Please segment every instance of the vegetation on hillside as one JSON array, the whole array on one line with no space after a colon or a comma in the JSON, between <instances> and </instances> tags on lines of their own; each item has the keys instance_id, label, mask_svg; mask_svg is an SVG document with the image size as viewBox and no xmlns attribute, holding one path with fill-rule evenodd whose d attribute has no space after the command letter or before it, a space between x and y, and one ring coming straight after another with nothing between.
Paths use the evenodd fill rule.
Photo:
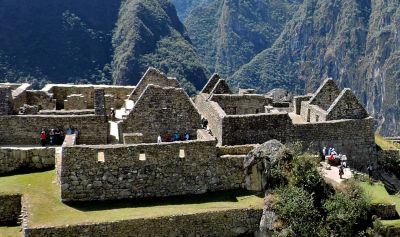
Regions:
<instances>
[{"instance_id":1,"label":"vegetation on hillside","mask_svg":"<svg viewBox=\"0 0 400 237\"><path fill-rule=\"evenodd\" d=\"M201 61L192 45L183 25L179 20L174 7L169 1L165 0L160 1L154 0L129 0L122 3L117 24L113 38L113 44L115 51L113 61L113 79L116 84L136 84L142 75L149 66L157 67L170 76L174 76L183 83L190 92L193 92L193 88L186 81L190 81L196 89L200 89L204 85L208 78L208 73L204 68Z\"/></svg>"},{"instance_id":2,"label":"vegetation on hillside","mask_svg":"<svg viewBox=\"0 0 400 237\"><path fill-rule=\"evenodd\" d=\"M48 81L59 83L97 82L110 83L110 66L112 51L111 39L113 30L117 17L120 1L95 0L89 1L65 1L57 0L53 1L41 0L36 1L18 0L16 1L0 1L0 8L0 55L0 81L19 82L29 81L39 86Z\"/></svg>"},{"instance_id":3,"label":"vegetation on hillside","mask_svg":"<svg viewBox=\"0 0 400 237\"><path fill-rule=\"evenodd\" d=\"M277 218L274 225L277 236L375 236L380 229L374 229L374 225L369 214L369 200L360 187L355 181L350 180L344 183L340 190L335 190L325 182L319 170L318 158L307 154L297 154L291 159L284 159L279 161L269 168L271 173L284 173L283 180L279 181L273 180L277 185L270 185L267 198L269 205L276 214ZM282 154L289 154L285 152Z\"/></svg>"},{"instance_id":4,"label":"vegetation on hillside","mask_svg":"<svg viewBox=\"0 0 400 237\"><path fill-rule=\"evenodd\" d=\"M331 77L339 83L341 88L348 87L353 89L359 98L367 108L378 120L378 130L386 136L394 136L400 132L400 108L399 103L400 87L398 79L400 73L399 54L399 37L396 31L400 23L400 2L391 0L351 1L337 0L333 1L319 0L306 0L290 22L288 22L280 36L271 48L266 49L240 68L229 80L230 84L242 87L255 87L262 91L267 91L276 86L282 87L297 91L313 92L326 77Z\"/></svg>"},{"instance_id":5,"label":"vegetation on hillside","mask_svg":"<svg viewBox=\"0 0 400 237\"><path fill-rule=\"evenodd\" d=\"M189 14L185 21L185 25L192 40L210 71L217 72L224 77L229 76L263 50L272 46L272 45L279 36L286 22L291 19L292 15L296 11L302 0L283 0L278 1L256 0L252 1L240 0L219 0L215 1L208 1L197 3L197 6ZM178 6L180 2L176 1Z\"/></svg>"}]
</instances>

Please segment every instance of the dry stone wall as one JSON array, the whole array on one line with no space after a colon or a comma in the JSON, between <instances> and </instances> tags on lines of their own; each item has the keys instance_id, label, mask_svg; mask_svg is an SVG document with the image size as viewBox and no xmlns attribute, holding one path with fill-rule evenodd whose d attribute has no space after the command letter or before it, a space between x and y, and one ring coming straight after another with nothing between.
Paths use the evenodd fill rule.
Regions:
<instances>
[{"instance_id":1,"label":"dry stone wall","mask_svg":"<svg viewBox=\"0 0 400 237\"><path fill-rule=\"evenodd\" d=\"M0 224L4 223L7 224L16 223L21 213L21 195L13 194L15 195L9 194L0 194Z\"/></svg>"},{"instance_id":2,"label":"dry stone wall","mask_svg":"<svg viewBox=\"0 0 400 237\"><path fill-rule=\"evenodd\" d=\"M197 141L151 144L143 144L127 146L123 145L106 146L76 146L63 148L61 165L60 174L61 197L63 201L112 200L117 199L153 197L161 197L192 194L199 194L209 192L242 188L244 183L243 158L217 158L216 141Z\"/></svg>"},{"instance_id":3,"label":"dry stone wall","mask_svg":"<svg viewBox=\"0 0 400 237\"><path fill-rule=\"evenodd\" d=\"M191 139L196 139L197 131L201 126L201 118L199 113L191 100L182 88L166 87L162 87L153 85L149 85L140 97L126 120L123 121L120 126L120 137L124 133L143 133L143 142L152 143L156 142L159 135L163 135L167 132L171 134L175 133L177 131L181 134L188 132L190 135ZM119 140L123 141L122 136Z\"/></svg>"},{"instance_id":4,"label":"dry stone wall","mask_svg":"<svg viewBox=\"0 0 400 237\"><path fill-rule=\"evenodd\" d=\"M207 100L209 95L207 94L199 94L195 99L195 103L197 108L205 119L207 119L209 128L212 130L213 134L217 139L219 141L223 140L222 139L222 123L223 117L227 115L226 114L222 109L216 102Z\"/></svg>"},{"instance_id":5,"label":"dry stone wall","mask_svg":"<svg viewBox=\"0 0 400 237\"><path fill-rule=\"evenodd\" d=\"M65 237L110 236L141 237L148 237L157 236L161 237L180 236L186 236L191 237L200 236L221 237L219 236L234 237L255 232L259 229L259 224L262 214L262 209L254 208L242 209L227 210L215 212L209 212L194 214L162 217L151 219L137 219L103 223L58 227L50 227L24 228L24 237L46 237L61 236Z\"/></svg>"},{"instance_id":6,"label":"dry stone wall","mask_svg":"<svg viewBox=\"0 0 400 237\"><path fill-rule=\"evenodd\" d=\"M347 164L358 169L365 169L371 161L373 164L376 160L376 148L373 131L373 118L366 118L368 119L354 120L344 120L330 121L318 123L294 124L293 129L289 134L288 132L288 141L294 142L299 141L309 146L315 151L321 152L323 147L334 147L337 152L344 154L349 158Z\"/></svg>"},{"instance_id":7,"label":"dry stone wall","mask_svg":"<svg viewBox=\"0 0 400 237\"><path fill-rule=\"evenodd\" d=\"M21 170L32 170L50 168L54 167L55 163L55 158L54 160L55 152L55 148L6 148L2 147L4 148L0 148L0 174L15 172Z\"/></svg>"},{"instance_id":8,"label":"dry stone wall","mask_svg":"<svg viewBox=\"0 0 400 237\"><path fill-rule=\"evenodd\" d=\"M231 115L223 117L222 128L223 133L222 136L222 140L218 141L220 145L234 145L257 144L261 144L272 139L276 139L282 142L286 141L290 133L292 126L292 121L287 113L277 113L275 114L265 114L243 115Z\"/></svg>"},{"instance_id":9,"label":"dry stone wall","mask_svg":"<svg viewBox=\"0 0 400 237\"><path fill-rule=\"evenodd\" d=\"M22 115L20 116L0 116L0 134L4 134L0 138L0 145L40 145L40 133L43 128L48 131L53 128L62 128L66 131L69 126L71 126L78 129L80 133L79 144L107 144L108 124L104 116L86 115L65 115L61 116L51 115Z\"/></svg>"},{"instance_id":10,"label":"dry stone wall","mask_svg":"<svg viewBox=\"0 0 400 237\"><path fill-rule=\"evenodd\" d=\"M7 87L0 86L0 116L3 115L8 115L12 114L13 107L12 100L11 88Z\"/></svg>"},{"instance_id":11,"label":"dry stone wall","mask_svg":"<svg viewBox=\"0 0 400 237\"><path fill-rule=\"evenodd\" d=\"M82 94L86 98L87 104L87 108L92 109L94 108L94 92L95 88L100 88L104 89L105 94L109 94L114 96L115 101L115 105L118 109L124 105L124 102L135 87L131 86L115 86L93 85L55 85L49 84L42 90L45 92L52 93L54 98L57 102L57 109L64 109L64 100L66 100L68 95L75 94Z\"/></svg>"},{"instance_id":12,"label":"dry stone wall","mask_svg":"<svg viewBox=\"0 0 400 237\"><path fill-rule=\"evenodd\" d=\"M213 94L210 100L217 102L220 106L225 112L225 113L229 115L252 114L264 113L265 109L265 106L269 105L271 101L267 98L262 95L252 95L244 94L246 95L220 94Z\"/></svg>"}]
</instances>

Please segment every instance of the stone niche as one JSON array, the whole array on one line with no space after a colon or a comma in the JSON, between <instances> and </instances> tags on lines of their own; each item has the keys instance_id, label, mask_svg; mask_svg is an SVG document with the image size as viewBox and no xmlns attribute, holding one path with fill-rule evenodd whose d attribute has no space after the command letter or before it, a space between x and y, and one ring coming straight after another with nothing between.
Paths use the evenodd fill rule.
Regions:
<instances>
[{"instance_id":1,"label":"stone niche","mask_svg":"<svg viewBox=\"0 0 400 237\"><path fill-rule=\"evenodd\" d=\"M87 109L87 101L85 100L85 96L81 94L72 94L66 97L68 98L65 100L64 101L64 109L67 110L82 110Z\"/></svg>"}]
</instances>

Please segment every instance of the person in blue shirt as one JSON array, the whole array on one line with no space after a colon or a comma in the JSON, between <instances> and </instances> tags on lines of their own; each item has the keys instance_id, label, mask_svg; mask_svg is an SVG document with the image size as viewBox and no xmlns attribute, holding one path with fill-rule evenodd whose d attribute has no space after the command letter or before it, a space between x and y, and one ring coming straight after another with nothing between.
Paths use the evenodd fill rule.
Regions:
<instances>
[{"instance_id":1,"label":"person in blue shirt","mask_svg":"<svg viewBox=\"0 0 400 237\"><path fill-rule=\"evenodd\" d=\"M185 132L185 133L184 137L187 142L190 138L190 136L188 132Z\"/></svg>"},{"instance_id":2,"label":"person in blue shirt","mask_svg":"<svg viewBox=\"0 0 400 237\"><path fill-rule=\"evenodd\" d=\"M174 135L174 141L179 141L180 139L180 135L178 131L176 131Z\"/></svg>"}]
</instances>

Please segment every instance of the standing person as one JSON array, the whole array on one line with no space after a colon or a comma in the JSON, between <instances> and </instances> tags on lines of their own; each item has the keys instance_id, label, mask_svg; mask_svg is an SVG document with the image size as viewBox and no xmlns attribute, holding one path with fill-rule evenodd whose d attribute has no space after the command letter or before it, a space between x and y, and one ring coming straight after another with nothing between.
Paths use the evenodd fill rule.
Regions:
<instances>
[{"instance_id":1,"label":"standing person","mask_svg":"<svg viewBox=\"0 0 400 237\"><path fill-rule=\"evenodd\" d=\"M187 142L190 138L190 136L188 132L186 131L184 135L185 142L186 140Z\"/></svg>"},{"instance_id":2,"label":"standing person","mask_svg":"<svg viewBox=\"0 0 400 237\"><path fill-rule=\"evenodd\" d=\"M162 141L161 135L160 134L157 138L157 143L161 143Z\"/></svg>"},{"instance_id":3,"label":"standing person","mask_svg":"<svg viewBox=\"0 0 400 237\"><path fill-rule=\"evenodd\" d=\"M42 147L43 146L47 145L46 144L46 140L47 138L46 135L46 131L45 133L44 128L41 132L40 137Z\"/></svg>"},{"instance_id":4,"label":"standing person","mask_svg":"<svg viewBox=\"0 0 400 237\"><path fill-rule=\"evenodd\" d=\"M372 178L373 172L373 168L372 164L369 164L367 168L368 173L370 180Z\"/></svg>"},{"instance_id":5,"label":"standing person","mask_svg":"<svg viewBox=\"0 0 400 237\"><path fill-rule=\"evenodd\" d=\"M173 141L179 141L180 139L180 135L178 131L176 131L174 135L174 137Z\"/></svg>"},{"instance_id":6,"label":"standing person","mask_svg":"<svg viewBox=\"0 0 400 237\"><path fill-rule=\"evenodd\" d=\"M322 150L323 159L324 161L327 154L327 150L325 146L324 146Z\"/></svg>"},{"instance_id":7,"label":"standing person","mask_svg":"<svg viewBox=\"0 0 400 237\"><path fill-rule=\"evenodd\" d=\"M113 122L115 119L115 117L116 113L114 108L111 108L110 117Z\"/></svg>"},{"instance_id":8,"label":"standing person","mask_svg":"<svg viewBox=\"0 0 400 237\"><path fill-rule=\"evenodd\" d=\"M60 129L60 145L62 145L64 141L65 137L65 134L63 129Z\"/></svg>"},{"instance_id":9,"label":"standing person","mask_svg":"<svg viewBox=\"0 0 400 237\"><path fill-rule=\"evenodd\" d=\"M54 129L51 129L50 134L49 132L50 141L50 145L55 145L55 133Z\"/></svg>"},{"instance_id":10,"label":"standing person","mask_svg":"<svg viewBox=\"0 0 400 237\"><path fill-rule=\"evenodd\" d=\"M342 177L344 174L344 169L342 165L340 165L339 170L339 174L341 180L342 178Z\"/></svg>"}]
</instances>

